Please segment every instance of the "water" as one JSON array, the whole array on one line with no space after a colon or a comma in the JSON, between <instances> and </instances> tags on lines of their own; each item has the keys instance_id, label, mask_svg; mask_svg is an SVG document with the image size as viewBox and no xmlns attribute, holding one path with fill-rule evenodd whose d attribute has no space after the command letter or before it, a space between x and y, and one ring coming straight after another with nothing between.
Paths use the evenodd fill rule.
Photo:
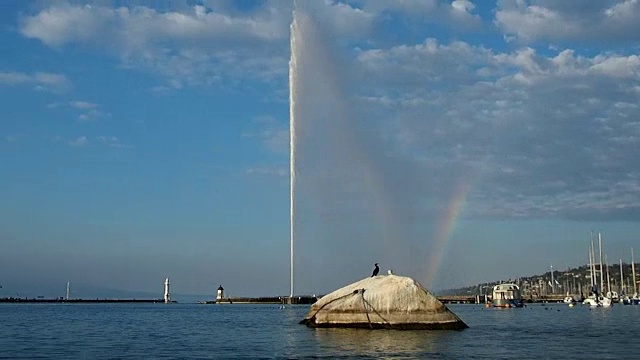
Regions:
<instances>
[{"instance_id":1,"label":"water","mask_svg":"<svg viewBox=\"0 0 640 360\"><path fill-rule=\"evenodd\" d=\"M635 358L640 350L640 306L615 306L609 309L578 306L571 308L563 304L535 305L520 309L488 309L475 305L453 305L449 307L471 327L463 331L399 331L355 329L311 329L297 323L308 310L308 306L291 306L281 310L276 305L117 304L0 304L0 358L47 359L181 358L185 359L300 358L426 358L435 359L490 358L593 358L604 359Z\"/></svg>"}]
</instances>

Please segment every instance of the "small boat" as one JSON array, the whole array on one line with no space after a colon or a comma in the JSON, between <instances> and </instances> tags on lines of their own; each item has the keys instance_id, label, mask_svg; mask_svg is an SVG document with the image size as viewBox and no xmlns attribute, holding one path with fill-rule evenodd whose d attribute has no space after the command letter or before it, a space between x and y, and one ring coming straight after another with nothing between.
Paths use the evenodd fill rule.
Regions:
<instances>
[{"instance_id":1,"label":"small boat","mask_svg":"<svg viewBox=\"0 0 640 360\"><path fill-rule=\"evenodd\" d=\"M598 297L598 306L603 307L611 307L613 304L612 299L601 295L601 296Z\"/></svg>"},{"instance_id":2,"label":"small boat","mask_svg":"<svg viewBox=\"0 0 640 360\"><path fill-rule=\"evenodd\" d=\"M563 299L564 304L565 303L568 304L572 304L576 302L577 302L572 296L568 295Z\"/></svg>"},{"instance_id":3,"label":"small boat","mask_svg":"<svg viewBox=\"0 0 640 360\"><path fill-rule=\"evenodd\" d=\"M600 306L598 302L598 301L597 297L593 296L588 296L590 297L585 298L583 302L583 304L588 305L592 307L596 307Z\"/></svg>"},{"instance_id":4,"label":"small boat","mask_svg":"<svg viewBox=\"0 0 640 360\"><path fill-rule=\"evenodd\" d=\"M626 305L639 305L640 303L640 297L636 294L632 296L624 296L622 299L623 304Z\"/></svg>"},{"instance_id":5,"label":"small boat","mask_svg":"<svg viewBox=\"0 0 640 360\"><path fill-rule=\"evenodd\" d=\"M524 305L521 294L520 288L516 284L510 283L495 285L493 289L492 298L492 305L495 307L503 307L507 308L516 307L521 307Z\"/></svg>"}]
</instances>

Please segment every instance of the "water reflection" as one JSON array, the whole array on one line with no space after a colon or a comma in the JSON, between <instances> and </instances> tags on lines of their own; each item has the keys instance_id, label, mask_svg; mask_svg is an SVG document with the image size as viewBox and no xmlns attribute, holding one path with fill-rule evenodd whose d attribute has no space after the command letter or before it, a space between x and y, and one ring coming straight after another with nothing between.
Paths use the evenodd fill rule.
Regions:
<instances>
[{"instance_id":1,"label":"water reflection","mask_svg":"<svg viewBox=\"0 0 640 360\"><path fill-rule=\"evenodd\" d=\"M356 353L367 356L394 355L414 356L419 354L440 352L447 343L446 338L451 336L449 331L425 331L378 330L358 329L315 329L315 337L320 346L330 351L336 351L340 353Z\"/></svg>"}]
</instances>

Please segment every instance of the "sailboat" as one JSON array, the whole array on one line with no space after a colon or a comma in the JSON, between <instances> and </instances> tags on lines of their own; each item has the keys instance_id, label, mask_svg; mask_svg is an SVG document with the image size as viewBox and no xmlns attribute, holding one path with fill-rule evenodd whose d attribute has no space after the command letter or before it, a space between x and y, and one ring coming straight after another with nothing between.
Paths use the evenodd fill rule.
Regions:
<instances>
[{"instance_id":1,"label":"sailboat","mask_svg":"<svg viewBox=\"0 0 640 360\"><path fill-rule=\"evenodd\" d=\"M636 276L635 271L635 264L633 248L631 248L631 264L632 270L633 292L634 290L632 297L625 296L623 300L623 304L628 305L636 305L640 304L640 299L637 292Z\"/></svg>"},{"instance_id":2,"label":"sailboat","mask_svg":"<svg viewBox=\"0 0 640 360\"><path fill-rule=\"evenodd\" d=\"M588 305L594 307L598 306L598 302L597 299L598 293L597 289L595 285L595 271L594 256L593 233L591 233L591 240L589 248L589 266L591 285L590 291L588 296L583 300L583 304Z\"/></svg>"},{"instance_id":3,"label":"sailboat","mask_svg":"<svg viewBox=\"0 0 640 360\"><path fill-rule=\"evenodd\" d=\"M618 292L611 289L611 282L607 255L605 253L605 264L607 276L607 290L606 297L610 299L614 303L618 303L619 301L619 296Z\"/></svg>"},{"instance_id":4,"label":"sailboat","mask_svg":"<svg viewBox=\"0 0 640 360\"><path fill-rule=\"evenodd\" d=\"M594 307L610 307L613 305L611 298L607 297L602 294L602 290L604 287L603 266L602 261L602 242L601 233L598 233L599 253L599 270L596 270L595 259L595 251L593 241L593 233L592 231L590 249L591 281L591 290L589 296L582 303ZM600 287L596 287L596 275L598 271L600 274Z\"/></svg>"}]
</instances>

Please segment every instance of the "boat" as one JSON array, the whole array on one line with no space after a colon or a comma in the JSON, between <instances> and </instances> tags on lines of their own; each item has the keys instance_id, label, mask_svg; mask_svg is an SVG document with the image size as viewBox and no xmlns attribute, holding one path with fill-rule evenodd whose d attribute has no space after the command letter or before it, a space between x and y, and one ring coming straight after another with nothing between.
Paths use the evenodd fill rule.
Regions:
<instances>
[{"instance_id":1,"label":"boat","mask_svg":"<svg viewBox=\"0 0 640 360\"><path fill-rule=\"evenodd\" d=\"M591 287L589 296L583 300L583 304L588 305L591 307L608 307L612 306L612 302L610 298L606 297L601 294L601 290L604 286L603 282L602 249L601 234L598 232L598 238L600 257L600 271L596 270L596 260L594 243L593 238L593 231L591 234L591 240L589 248L589 262L591 283ZM600 275L600 287L597 286L597 282L598 272Z\"/></svg>"},{"instance_id":2,"label":"boat","mask_svg":"<svg viewBox=\"0 0 640 360\"><path fill-rule=\"evenodd\" d=\"M522 307L524 304L522 298L520 289L518 285L511 283L506 283L504 284L499 284L494 286L492 294L492 305L495 307L503 307L507 308L516 307Z\"/></svg>"},{"instance_id":3,"label":"boat","mask_svg":"<svg viewBox=\"0 0 640 360\"><path fill-rule=\"evenodd\" d=\"M592 307L598 307L599 305L597 298L598 297L594 297L590 296L586 298L585 298L583 302L583 304L588 305Z\"/></svg>"},{"instance_id":4,"label":"boat","mask_svg":"<svg viewBox=\"0 0 640 360\"><path fill-rule=\"evenodd\" d=\"M633 294L630 296L625 294L622 298L622 303L625 305L639 305L640 303L640 297L637 292L637 289L635 273L635 262L633 248L631 248L631 262L632 276L633 290Z\"/></svg>"}]
</instances>

